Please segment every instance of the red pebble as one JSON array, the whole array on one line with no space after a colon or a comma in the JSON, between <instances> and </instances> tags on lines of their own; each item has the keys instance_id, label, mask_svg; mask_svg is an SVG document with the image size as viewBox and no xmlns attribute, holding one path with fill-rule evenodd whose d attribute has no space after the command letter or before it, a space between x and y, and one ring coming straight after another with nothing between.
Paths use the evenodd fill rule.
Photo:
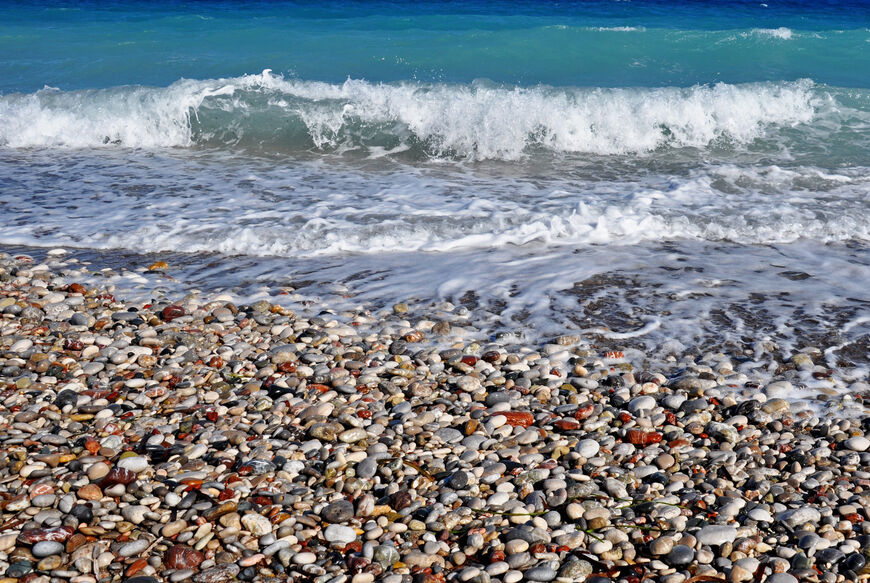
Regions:
<instances>
[{"instance_id":1,"label":"red pebble","mask_svg":"<svg viewBox=\"0 0 870 583\"><path fill-rule=\"evenodd\" d=\"M358 573L370 564L369 560L361 556L353 555L349 555L346 559L346 563L348 568L351 573ZM344 552L347 554L347 551Z\"/></svg>"},{"instance_id":2,"label":"red pebble","mask_svg":"<svg viewBox=\"0 0 870 583\"><path fill-rule=\"evenodd\" d=\"M569 419L562 419L554 422L554 426L558 429L564 431L571 431L576 430L580 428L580 423L575 420Z\"/></svg>"},{"instance_id":3,"label":"red pebble","mask_svg":"<svg viewBox=\"0 0 870 583\"><path fill-rule=\"evenodd\" d=\"M130 470L116 466L109 471L109 472L99 483L100 488L104 490L118 484L128 485L136 479L136 474Z\"/></svg>"},{"instance_id":4,"label":"red pebble","mask_svg":"<svg viewBox=\"0 0 870 583\"><path fill-rule=\"evenodd\" d=\"M296 371L297 367L296 363L290 362L283 362L278 365L277 368L280 372L287 373L292 373Z\"/></svg>"},{"instance_id":5,"label":"red pebble","mask_svg":"<svg viewBox=\"0 0 870 583\"><path fill-rule=\"evenodd\" d=\"M164 563L167 568L172 569L195 569L203 562L205 558L204 554L190 547L183 545L174 545L165 552L164 559Z\"/></svg>"},{"instance_id":6,"label":"red pebble","mask_svg":"<svg viewBox=\"0 0 870 583\"><path fill-rule=\"evenodd\" d=\"M197 489L201 488L202 484L203 484L203 480L198 478L185 478L181 480L180 479L180 483L193 488Z\"/></svg>"},{"instance_id":7,"label":"red pebble","mask_svg":"<svg viewBox=\"0 0 870 583\"><path fill-rule=\"evenodd\" d=\"M85 448L92 454L96 454L101 448L100 443L95 439L91 437L86 437L85 442Z\"/></svg>"},{"instance_id":8,"label":"red pebble","mask_svg":"<svg viewBox=\"0 0 870 583\"><path fill-rule=\"evenodd\" d=\"M529 412L513 411L499 412L499 414L505 416L507 420L506 422L508 425L515 426L528 427L533 424L534 420L533 414Z\"/></svg>"},{"instance_id":9,"label":"red pebble","mask_svg":"<svg viewBox=\"0 0 870 583\"><path fill-rule=\"evenodd\" d=\"M662 434L655 432L649 432L637 429L632 429L627 432L626 436L629 442L635 445L646 446L651 444L658 443L662 440Z\"/></svg>"},{"instance_id":10,"label":"red pebble","mask_svg":"<svg viewBox=\"0 0 870 583\"><path fill-rule=\"evenodd\" d=\"M357 553L362 552L362 543L358 541L353 541L349 543L343 548L345 553L351 552L355 552Z\"/></svg>"},{"instance_id":11,"label":"red pebble","mask_svg":"<svg viewBox=\"0 0 870 583\"><path fill-rule=\"evenodd\" d=\"M38 529L31 529L22 531L17 538L17 542L24 544L33 544L44 541L63 542L67 540L73 535L75 531L72 527L66 526L58 527Z\"/></svg>"},{"instance_id":12,"label":"red pebble","mask_svg":"<svg viewBox=\"0 0 870 583\"><path fill-rule=\"evenodd\" d=\"M467 365L471 366L475 366L478 360L478 358L474 356L468 355L461 357L461 362Z\"/></svg>"},{"instance_id":13,"label":"red pebble","mask_svg":"<svg viewBox=\"0 0 870 583\"><path fill-rule=\"evenodd\" d=\"M135 575L144 569L148 563L146 558L140 558L135 561L129 566L125 572L125 577L131 577Z\"/></svg>"},{"instance_id":14,"label":"red pebble","mask_svg":"<svg viewBox=\"0 0 870 583\"><path fill-rule=\"evenodd\" d=\"M71 339L66 339L64 343L64 349L71 351L80 351L84 349L84 344L80 340L76 339Z\"/></svg>"},{"instance_id":15,"label":"red pebble","mask_svg":"<svg viewBox=\"0 0 870 583\"><path fill-rule=\"evenodd\" d=\"M54 488L46 483L38 483L31 486L28 492L30 500L40 495L50 494L54 492Z\"/></svg>"},{"instance_id":16,"label":"red pebble","mask_svg":"<svg viewBox=\"0 0 870 583\"><path fill-rule=\"evenodd\" d=\"M587 418L593 413L594 409L594 405L591 404L579 407L573 414L574 419L578 420L582 420Z\"/></svg>"},{"instance_id":17,"label":"red pebble","mask_svg":"<svg viewBox=\"0 0 870 583\"><path fill-rule=\"evenodd\" d=\"M177 318L183 317L186 313L183 307L176 305L170 305L162 310L161 315L164 321L169 322Z\"/></svg>"}]
</instances>

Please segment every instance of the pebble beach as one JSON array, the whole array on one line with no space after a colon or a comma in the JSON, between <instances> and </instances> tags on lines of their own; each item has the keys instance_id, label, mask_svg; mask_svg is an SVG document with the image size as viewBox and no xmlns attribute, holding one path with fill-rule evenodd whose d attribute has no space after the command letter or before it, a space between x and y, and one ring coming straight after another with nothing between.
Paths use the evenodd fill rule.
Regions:
<instances>
[{"instance_id":1,"label":"pebble beach","mask_svg":"<svg viewBox=\"0 0 870 583\"><path fill-rule=\"evenodd\" d=\"M870 546L870 418L858 407L853 415L836 417L786 398L803 379L832 373L821 360L824 347L795 354L768 375L753 377L737 370L740 356L723 353L629 359L621 350L597 348L593 339L567 334L530 347L456 334L469 324L467 311L445 303L435 309L400 303L380 311L341 312L322 305L298 312L263 300L249 305L188 295L150 303L127 301L109 289L24 255L2 254L0 266L0 583L138 583L290 580L329 583L697 582L834 582L870 580L866 549ZM870 390L865 380L852 381L847 392L823 397L859 402Z\"/></svg>"},{"instance_id":2,"label":"pebble beach","mask_svg":"<svg viewBox=\"0 0 870 583\"><path fill-rule=\"evenodd\" d=\"M0 2L0 583L870 583L870 1L516 0L148 1Z\"/></svg>"}]
</instances>

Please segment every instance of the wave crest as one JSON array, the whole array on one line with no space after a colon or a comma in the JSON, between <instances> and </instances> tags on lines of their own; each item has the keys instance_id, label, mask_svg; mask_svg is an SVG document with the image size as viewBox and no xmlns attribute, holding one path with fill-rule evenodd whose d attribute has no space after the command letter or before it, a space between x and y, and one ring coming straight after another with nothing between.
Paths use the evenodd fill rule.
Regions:
<instances>
[{"instance_id":1,"label":"wave crest","mask_svg":"<svg viewBox=\"0 0 870 583\"><path fill-rule=\"evenodd\" d=\"M88 148L117 146L138 148L245 147L274 152L299 150L387 152L413 150L423 157L512 160L539 149L558 153L623 154L647 152L666 147L704 147L721 140L745 143L762 135L773 126L806 123L814 118L817 105L812 81L702 86L686 88L595 88L505 87L482 83L462 85L413 83L383 84L350 79L341 84L285 79L266 70L262 74L215 80L181 80L166 88L123 87L101 90L64 92L52 89L0 97L0 144L13 148L44 147Z\"/></svg>"}]
</instances>

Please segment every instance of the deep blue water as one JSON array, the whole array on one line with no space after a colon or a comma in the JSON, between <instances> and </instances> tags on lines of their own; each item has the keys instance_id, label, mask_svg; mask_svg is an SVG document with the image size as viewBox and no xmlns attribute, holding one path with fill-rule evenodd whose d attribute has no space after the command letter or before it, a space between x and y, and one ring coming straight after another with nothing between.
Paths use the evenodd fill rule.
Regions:
<instances>
[{"instance_id":1,"label":"deep blue water","mask_svg":"<svg viewBox=\"0 0 870 583\"><path fill-rule=\"evenodd\" d=\"M2 92L31 92L48 85L63 89L102 88L128 84L168 85L180 78L204 79L258 73L265 68L302 79L340 82L347 78L392 82L406 80L459 83L485 78L499 83L586 86L660 86L720 82L734 83L805 78L835 86L865 87L870 81L870 4L863 2L675 2L671 1L487 2L477 0L448 2L185 2L4 2L0 8L0 85Z\"/></svg>"}]
</instances>

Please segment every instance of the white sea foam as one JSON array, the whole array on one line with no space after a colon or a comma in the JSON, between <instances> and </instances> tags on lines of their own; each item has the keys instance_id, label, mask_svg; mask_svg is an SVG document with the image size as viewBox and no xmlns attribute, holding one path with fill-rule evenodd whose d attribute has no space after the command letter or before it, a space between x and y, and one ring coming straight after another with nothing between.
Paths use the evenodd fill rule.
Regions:
<instances>
[{"instance_id":1,"label":"white sea foam","mask_svg":"<svg viewBox=\"0 0 870 583\"><path fill-rule=\"evenodd\" d=\"M337 84L286 79L266 71L259 75L205 81L182 80L167 88L124 87L95 91L42 90L33 94L0 96L0 144L13 148L44 147L87 148L162 148L249 145L271 151L316 148L330 150L366 149L399 151L414 146L427 156L467 159L518 159L536 148L561 153L622 154L648 152L664 147L704 147L721 139L742 145L773 129L812 121L821 102L811 81L703 86L684 88L598 88L502 87L479 83L462 85L402 83L378 84L355 79Z\"/></svg>"},{"instance_id":2,"label":"white sea foam","mask_svg":"<svg viewBox=\"0 0 870 583\"><path fill-rule=\"evenodd\" d=\"M181 82L160 90L145 88L120 88L111 90L64 92L51 88L25 95L17 94L0 96L0 144L14 148L41 147L103 147L116 145L151 148L191 146L190 115L211 92L208 88L194 86L188 82Z\"/></svg>"},{"instance_id":3,"label":"white sea foam","mask_svg":"<svg viewBox=\"0 0 870 583\"><path fill-rule=\"evenodd\" d=\"M756 36L768 37L783 40L788 40L792 39L794 34L792 30L786 27L780 27L775 29L761 28L754 29L749 33Z\"/></svg>"},{"instance_id":4,"label":"white sea foam","mask_svg":"<svg viewBox=\"0 0 870 583\"><path fill-rule=\"evenodd\" d=\"M201 155L194 161L149 155L103 161L103 170L94 175L93 161L63 164L64 170L48 172L82 185L67 190L62 197L33 194L53 192L41 177L25 176L27 163L10 164L0 170L18 187L0 193L0 202L6 210L0 242L46 245L76 245L144 251L213 252L252 256L311 257L418 252L440 254L472 249L484 250L510 247L621 246L672 240L727 241L749 244L775 244L806 240L821 242L870 241L870 182L866 167L839 174L812 167L784 168L774 165L750 167L727 164L698 169L685 176L657 175L609 180L548 179L516 180L508 176L481 176L460 167L425 171L366 172L355 167L316 161L264 167Z\"/></svg>"},{"instance_id":5,"label":"white sea foam","mask_svg":"<svg viewBox=\"0 0 870 583\"><path fill-rule=\"evenodd\" d=\"M614 26L612 27L599 27L592 29L600 32L642 32L646 30L646 27L623 26Z\"/></svg>"}]
</instances>

